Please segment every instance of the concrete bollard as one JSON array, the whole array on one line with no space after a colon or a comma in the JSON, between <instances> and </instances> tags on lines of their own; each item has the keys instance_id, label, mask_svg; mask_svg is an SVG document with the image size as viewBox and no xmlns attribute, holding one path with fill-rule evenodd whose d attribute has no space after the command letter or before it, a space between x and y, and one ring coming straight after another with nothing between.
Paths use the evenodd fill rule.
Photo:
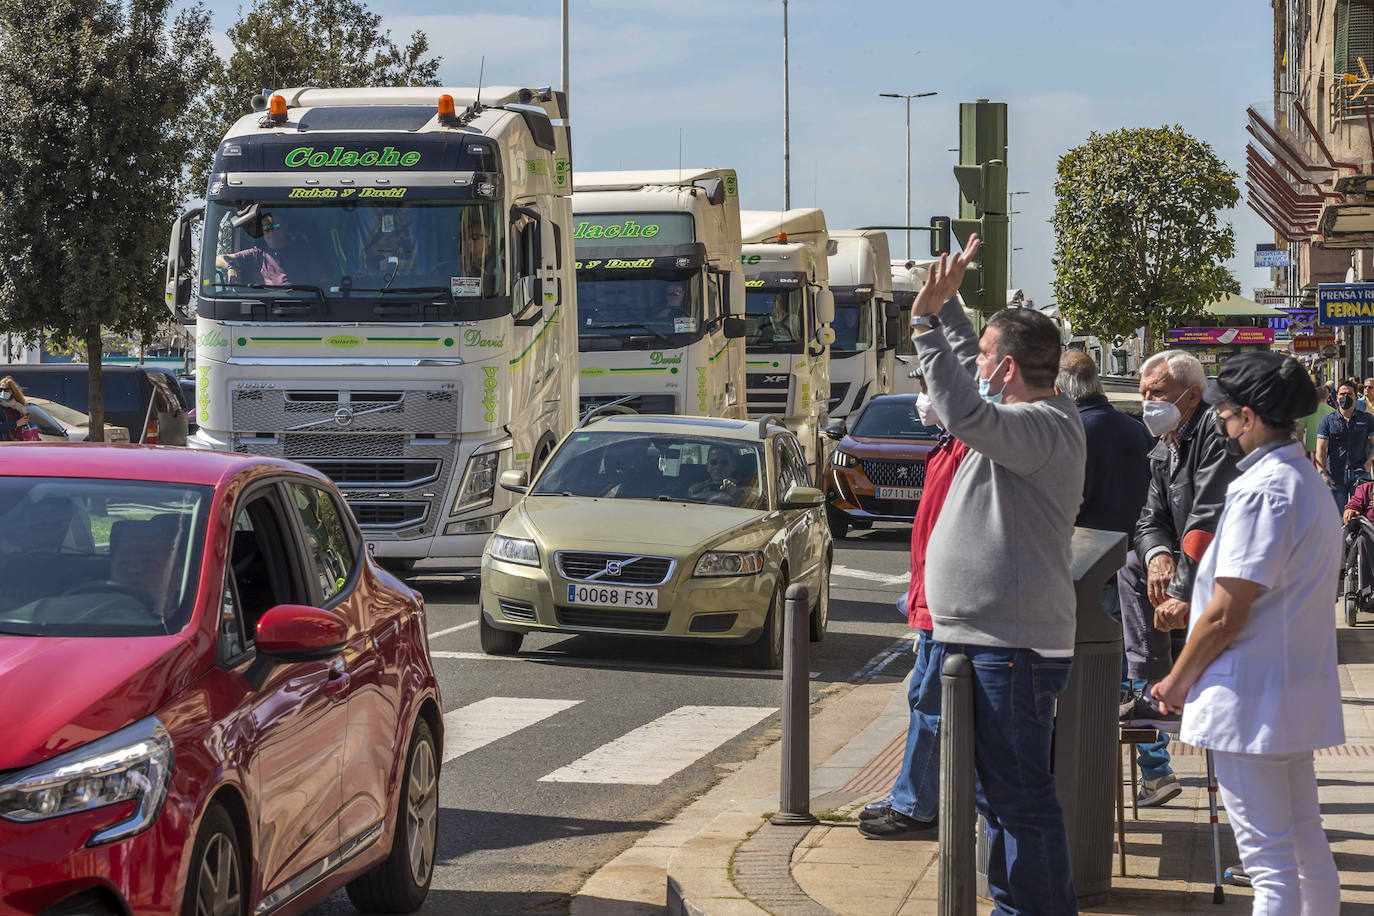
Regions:
<instances>
[{"instance_id":1,"label":"concrete bollard","mask_svg":"<svg viewBox=\"0 0 1374 916\"><path fill-rule=\"evenodd\" d=\"M782 733L779 811L770 820L771 824L783 826L813 825L819 821L809 812L809 589L804 585L790 584L785 594Z\"/></svg>"},{"instance_id":2,"label":"concrete bollard","mask_svg":"<svg viewBox=\"0 0 1374 916\"><path fill-rule=\"evenodd\" d=\"M975 912L975 875L974 734L971 663L966 655L956 654L947 657L942 668L939 780L939 806L938 911L941 916L966 916Z\"/></svg>"}]
</instances>

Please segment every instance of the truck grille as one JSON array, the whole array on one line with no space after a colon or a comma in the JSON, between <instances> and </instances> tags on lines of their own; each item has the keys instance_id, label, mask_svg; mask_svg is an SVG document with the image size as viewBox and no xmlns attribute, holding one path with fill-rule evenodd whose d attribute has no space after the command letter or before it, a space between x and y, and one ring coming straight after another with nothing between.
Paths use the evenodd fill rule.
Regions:
<instances>
[{"instance_id":1,"label":"truck grille","mask_svg":"<svg viewBox=\"0 0 1374 916\"><path fill-rule=\"evenodd\" d=\"M925 475L925 460L904 460L870 459L860 459L863 470L868 479L877 486L894 487L920 487L924 485Z\"/></svg>"},{"instance_id":2,"label":"truck grille","mask_svg":"<svg viewBox=\"0 0 1374 916\"><path fill-rule=\"evenodd\" d=\"M559 571L565 578L581 581L595 581L607 584L642 585L660 585L671 575L673 561L669 558L626 554L558 551L555 556ZM619 564L620 571L618 575L609 574L608 569L609 564Z\"/></svg>"},{"instance_id":3,"label":"truck grille","mask_svg":"<svg viewBox=\"0 0 1374 916\"><path fill-rule=\"evenodd\" d=\"M676 396L669 394L647 394L636 396L619 406L640 414L677 414ZM606 395L583 395L580 399L580 409L584 414L589 410L619 399L625 395L604 394Z\"/></svg>"},{"instance_id":4,"label":"truck grille","mask_svg":"<svg viewBox=\"0 0 1374 916\"><path fill-rule=\"evenodd\" d=\"M305 463L323 473L340 486L352 486L386 484L396 486L417 486L437 479L442 463L438 461L411 459L402 459L387 461L376 461L319 459L311 460L307 459Z\"/></svg>"},{"instance_id":5,"label":"truck grille","mask_svg":"<svg viewBox=\"0 0 1374 916\"><path fill-rule=\"evenodd\" d=\"M767 414L786 414L790 387L790 376L787 372L778 371L769 373L748 373L746 383L746 396L749 416L754 419Z\"/></svg>"},{"instance_id":6,"label":"truck grille","mask_svg":"<svg viewBox=\"0 0 1374 916\"><path fill-rule=\"evenodd\" d=\"M556 607L557 618L560 626L585 628L645 631L643 632L662 631L667 627L669 614L665 612L641 612L561 607Z\"/></svg>"},{"instance_id":7,"label":"truck grille","mask_svg":"<svg viewBox=\"0 0 1374 916\"><path fill-rule=\"evenodd\" d=\"M431 432L452 433L458 431L459 397L457 388L439 391L408 389L269 389L231 386L233 429L248 432Z\"/></svg>"},{"instance_id":8,"label":"truck grille","mask_svg":"<svg viewBox=\"0 0 1374 916\"><path fill-rule=\"evenodd\" d=\"M362 501L348 500L349 505L360 525L366 527L400 528L423 522L428 507L426 503L406 503L387 501Z\"/></svg>"}]
</instances>

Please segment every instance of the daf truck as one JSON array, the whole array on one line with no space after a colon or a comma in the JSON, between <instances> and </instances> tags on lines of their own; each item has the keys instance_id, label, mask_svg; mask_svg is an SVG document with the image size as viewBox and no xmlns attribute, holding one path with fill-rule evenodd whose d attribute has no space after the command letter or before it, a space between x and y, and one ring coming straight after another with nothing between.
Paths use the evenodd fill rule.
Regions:
<instances>
[{"instance_id":1,"label":"daf truck","mask_svg":"<svg viewBox=\"0 0 1374 916\"><path fill-rule=\"evenodd\" d=\"M534 470L577 420L576 296L572 246L572 177L565 97L546 88L292 88L254 99L255 112L235 122L215 151L204 207L185 213L172 227L166 300L176 316L195 324L197 433L192 446L290 458L315 467L339 484L360 524L368 549L389 566L404 568L423 558L441 558L449 570L478 569L486 541L513 498L497 484L503 469Z\"/></svg>"},{"instance_id":2,"label":"daf truck","mask_svg":"<svg viewBox=\"0 0 1374 916\"><path fill-rule=\"evenodd\" d=\"M683 169L648 171L580 172L575 176L572 202L578 293L578 335L581 406L584 412L615 401L626 412L743 418L746 414L744 320L734 313L743 310L745 298L737 177L731 169Z\"/></svg>"},{"instance_id":3,"label":"daf truck","mask_svg":"<svg viewBox=\"0 0 1374 916\"><path fill-rule=\"evenodd\" d=\"M892 393L894 381L894 349L901 332L894 303L887 232L879 230L831 230L828 263L830 289L835 301L834 342L830 351L830 380L828 411L831 420L845 418L856 412L870 397Z\"/></svg>"},{"instance_id":4,"label":"daf truck","mask_svg":"<svg viewBox=\"0 0 1374 916\"><path fill-rule=\"evenodd\" d=\"M835 303L829 288L828 260L829 236L821 209L807 208L782 211L741 211L746 296L745 301L748 415L755 419L771 414L778 415L800 440L815 480L821 480L825 453L821 433L828 420L827 401L830 389L830 346L834 340Z\"/></svg>"}]
</instances>

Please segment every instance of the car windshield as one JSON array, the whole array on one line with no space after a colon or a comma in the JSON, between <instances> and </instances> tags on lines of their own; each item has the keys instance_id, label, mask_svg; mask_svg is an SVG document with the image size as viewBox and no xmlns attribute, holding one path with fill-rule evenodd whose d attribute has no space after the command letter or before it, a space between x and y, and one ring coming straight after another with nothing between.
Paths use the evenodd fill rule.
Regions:
<instances>
[{"instance_id":1,"label":"car windshield","mask_svg":"<svg viewBox=\"0 0 1374 916\"><path fill-rule=\"evenodd\" d=\"M762 454L757 443L717 438L675 434L579 431L563 443L539 478L532 494L699 502L763 510L767 505Z\"/></svg>"},{"instance_id":2,"label":"car windshield","mask_svg":"<svg viewBox=\"0 0 1374 916\"><path fill-rule=\"evenodd\" d=\"M871 401L857 419L850 434L859 438L930 440L937 439L940 428L921 424L914 400Z\"/></svg>"},{"instance_id":3,"label":"car windshield","mask_svg":"<svg viewBox=\"0 0 1374 916\"><path fill-rule=\"evenodd\" d=\"M199 558L211 491L208 487L133 481L60 478L0 477L0 612L0 634L66 637L154 636L178 632L188 621L198 582Z\"/></svg>"}]
</instances>

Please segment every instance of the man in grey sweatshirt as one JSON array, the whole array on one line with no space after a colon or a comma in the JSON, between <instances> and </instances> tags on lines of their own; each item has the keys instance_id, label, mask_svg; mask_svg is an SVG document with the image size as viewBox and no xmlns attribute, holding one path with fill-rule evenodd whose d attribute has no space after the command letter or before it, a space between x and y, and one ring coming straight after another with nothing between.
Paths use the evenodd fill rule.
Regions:
<instances>
[{"instance_id":1,"label":"man in grey sweatshirt","mask_svg":"<svg viewBox=\"0 0 1374 916\"><path fill-rule=\"evenodd\" d=\"M1051 768L1051 742L1055 701L1068 679L1077 628L1069 543L1084 489L1085 436L1074 401L1054 390L1061 348L1058 327L1034 309L1007 309L993 316L980 340L953 295L978 247L973 239L963 254L934 266L912 309L913 340L931 400L952 435L968 444L970 452L956 474L927 550L925 585L938 648L930 663L941 666L946 655L965 653L973 664L975 755L978 808L987 820L990 840L989 890L1001 913L1076 913L1067 838Z\"/></svg>"}]
</instances>

